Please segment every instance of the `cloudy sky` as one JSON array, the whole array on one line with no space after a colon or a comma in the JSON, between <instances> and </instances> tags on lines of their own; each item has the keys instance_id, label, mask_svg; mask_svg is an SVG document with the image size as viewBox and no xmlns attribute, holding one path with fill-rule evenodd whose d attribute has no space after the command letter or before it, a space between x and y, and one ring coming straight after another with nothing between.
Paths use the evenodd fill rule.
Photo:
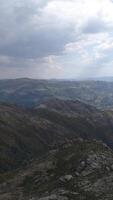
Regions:
<instances>
[{"instance_id":1,"label":"cloudy sky","mask_svg":"<svg viewBox=\"0 0 113 200\"><path fill-rule=\"evenodd\" d=\"M100 76L113 76L113 0L0 0L0 78L30 77L35 78L68 78Z\"/></svg>"}]
</instances>

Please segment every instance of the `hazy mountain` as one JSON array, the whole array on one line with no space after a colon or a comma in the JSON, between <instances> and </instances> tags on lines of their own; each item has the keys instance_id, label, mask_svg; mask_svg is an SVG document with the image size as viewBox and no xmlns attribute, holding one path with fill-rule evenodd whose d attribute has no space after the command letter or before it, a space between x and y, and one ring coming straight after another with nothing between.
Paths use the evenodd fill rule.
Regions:
<instances>
[{"instance_id":1,"label":"hazy mountain","mask_svg":"<svg viewBox=\"0 0 113 200\"><path fill-rule=\"evenodd\" d=\"M87 80L92 81L102 81L109 82L113 82L113 77L111 76L103 76L101 77L90 77L82 78L72 79L72 81L89 81Z\"/></svg>"},{"instance_id":2,"label":"hazy mountain","mask_svg":"<svg viewBox=\"0 0 113 200\"><path fill-rule=\"evenodd\" d=\"M100 77L93 78L91 79L90 77L90 80L101 81L113 82L113 77L107 76L109 77Z\"/></svg>"},{"instance_id":3,"label":"hazy mountain","mask_svg":"<svg viewBox=\"0 0 113 200\"><path fill-rule=\"evenodd\" d=\"M113 109L113 82L99 81L76 81L56 80L38 80L23 78L21 79L5 80L1 80L0 83L0 101L3 102L11 103L15 103L22 106L28 107L32 107L38 105L43 102L47 101L49 99L54 98L52 97L63 99L79 100L103 109Z\"/></svg>"}]
</instances>

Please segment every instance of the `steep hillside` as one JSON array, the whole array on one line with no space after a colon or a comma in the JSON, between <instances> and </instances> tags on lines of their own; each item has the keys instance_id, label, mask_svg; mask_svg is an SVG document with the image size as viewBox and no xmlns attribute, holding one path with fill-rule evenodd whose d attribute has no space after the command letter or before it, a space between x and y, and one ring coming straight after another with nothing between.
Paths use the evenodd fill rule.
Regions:
<instances>
[{"instance_id":1,"label":"steep hillside","mask_svg":"<svg viewBox=\"0 0 113 200\"><path fill-rule=\"evenodd\" d=\"M36 108L36 114L41 117L45 119L49 120L62 126L66 127L67 130L72 131L73 131L75 135L83 138L90 139L94 138L102 140L110 146L113 147L113 115L112 111L102 111L95 108L84 103L79 101L64 100L54 99L50 100L52 101L48 101Z\"/></svg>"},{"instance_id":2,"label":"steep hillside","mask_svg":"<svg viewBox=\"0 0 113 200\"><path fill-rule=\"evenodd\" d=\"M84 103L77 101L66 101L57 99L53 99L44 103L34 109L23 109L19 107L13 105L1 104L0 107L0 172L5 171L9 171L15 169L19 167L23 164L24 166L31 158L35 158L40 156L49 150L65 141L74 139L80 137L86 139L94 139L101 140L112 148L113 148L113 116L112 112L104 112L97 109Z\"/></svg>"},{"instance_id":3,"label":"steep hillside","mask_svg":"<svg viewBox=\"0 0 113 200\"><path fill-rule=\"evenodd\" d=\"M87 105L86 103L78 101L79 100L65 100L56 98L52 98L36 107L34 108L38 110L39 109L48 109L50 111L54 111L58 112L62 114L65 114L69 116L73 116L80 115L82 116L88 114L86 115L90 114L98 112L98 111L95 107Z\"/></svg>"},{"instance_id":4,"label":"steep hillside","mask_svg":"<svg viewBox=\"0 0 113 200\"><path fill-rule=\"evenodd\" d=\"M53 144L58 141L65 140L66 135L69 135L69 131L66 130L65 125L64 127L45 119L41 118L37 115L38 116L34 116L32 112L27 110L22 109L13 105L1 104L0 107L0 172L14 169L20 166L34 157L38 157L48 150L49 149L50 149L51 144Z\"/></svg>"},{"instance_id":5,"label":"steep hillside","mask_svg":"<svg viewBox=\"0 0 113 200\"><path fill-rule=\"evenodd\" d=\"M113 200L113 150L113 111L103 111L79 101L67 100L52 98L31 109L23 108L14 105L3 103L0 104L0 200L75 200L73 199L82 200Z\"/></svg>"}]
</instances>

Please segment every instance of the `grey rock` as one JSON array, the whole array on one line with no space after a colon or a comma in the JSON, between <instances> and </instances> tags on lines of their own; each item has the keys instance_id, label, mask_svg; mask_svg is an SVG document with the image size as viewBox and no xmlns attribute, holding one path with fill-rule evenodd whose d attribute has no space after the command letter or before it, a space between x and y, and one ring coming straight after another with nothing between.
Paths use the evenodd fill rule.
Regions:
<instances>
[{"instance_id":1,"label":"grey rock","mask_svg":"<svg viewBox=\"0 0 113 200\"><path fill-rule=\"evenodd\" d=\"M60 181L65 182L71 181L73 178L73 176L71 175L67 175L60 177Z\"/></svg>"}]
</instances>

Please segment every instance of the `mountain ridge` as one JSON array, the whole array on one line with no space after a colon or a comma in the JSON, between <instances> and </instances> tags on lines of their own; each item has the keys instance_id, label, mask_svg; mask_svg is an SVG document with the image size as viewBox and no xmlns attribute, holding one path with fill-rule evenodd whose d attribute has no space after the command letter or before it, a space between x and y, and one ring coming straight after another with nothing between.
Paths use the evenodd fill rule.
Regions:
<instances>
[{"instance_id":1,"label":"mountain ridge","mask_svg":"<svg viewBox=\"0 0 113 200\"><path fill-rule=\"evenodd\" d=\"M95 81L78 81L56 80L40 80L25 78L21 78L23 79L2 80L0 80L0 102L3 102L16 104L25 107L32 107L37 106L46 101L52 98L57 98L67 100L78 100L102 109L113 109L113 82Z\"/></svg>"}]
</instances>

